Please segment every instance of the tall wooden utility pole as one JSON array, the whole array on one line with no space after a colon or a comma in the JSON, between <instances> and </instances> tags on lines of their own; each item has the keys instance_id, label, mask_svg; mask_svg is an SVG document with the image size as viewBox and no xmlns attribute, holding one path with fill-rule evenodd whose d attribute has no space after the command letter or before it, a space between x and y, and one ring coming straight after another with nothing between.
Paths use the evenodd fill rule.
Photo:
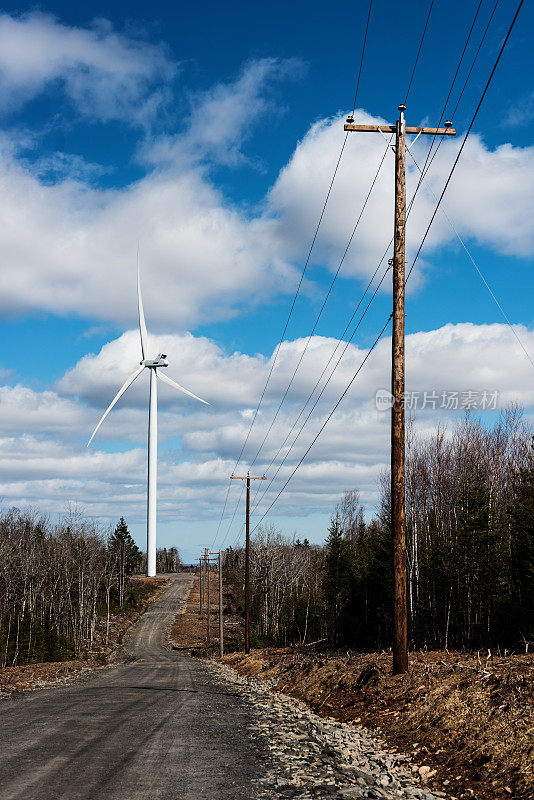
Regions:
<instances>
[{"instance_id":1,"label":"tall wooden utility pole","mask_svg":"<svg viewBox=\"0 0 534 800\"><path fill-rule=\"evenodd\" d=\"M245 557L245 654L248 654L250 650L250 480L266 480L265 475L256 477L250 476L248 472L246 476L231 476L231 479L246 480L246 534Z\"/></svg>"},{"instance_id":2,"label":"tall wooden utility pole","mask_svg":"<svg viewBox=\"0 0 534 800\"><path fill-rule=\"evenodd\" d=\"M219 583L219 654L222 659L224 653L223 630L223 588L222 565L222 552L219 550L218 557Z\"/></svg>"},{"instance_id":3,"label":"tall wooden utility pole","mask_svg":"<svg viewBox=\"0 0 534 800\"><path fill-rule=\"evenodd\" d=\"M400 114L395 126L389 125L376 126L355 124L352 115L348 117L344 131L395 133L395 207L394 230L393 282L392 380L391 453L391 527L393 542L394 616L393 670L396 675L408 671L406 576L406 526L405 503L405 424L404 405L405 383L405 251L406 229L406 189L405 180L406 134L442 136L457 134L448 121L443 128L407 127L404 118L405 105L399 105Z\"/></svg>"},{"instance_id":4,"label":"tall wooden utility pole","mask_svg":"<svg viewBox=\"0 0 534 800\"><path fill-rule=\"evenodd\" d=\"M210 593L210 562L209 553L206 549L206 568L207 590L207 642L209 646L211 640L210 631L210 612L211 608Z\"/></svg>"},{"instance_id":5,"label":"tall wooden utility pole","mask_svg":"<svg viewBox=\"0 0 534 800\"><path fill-rule=\"evenodd\" d=\"M199 592L200 596L199 605L199 617L202 613L203 603L203 596L202 573L202 557L199 557Z\"/></svg>"}]
</instances>

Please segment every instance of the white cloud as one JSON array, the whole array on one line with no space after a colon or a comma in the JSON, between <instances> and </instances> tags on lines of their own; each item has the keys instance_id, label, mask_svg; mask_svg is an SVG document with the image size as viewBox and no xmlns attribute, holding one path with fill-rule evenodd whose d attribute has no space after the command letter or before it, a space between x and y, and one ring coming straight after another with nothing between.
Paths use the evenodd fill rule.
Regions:
<instances>
[{"instance_id":1,"label":"white cloud","mask_svg":"<svg viewBox=\"0 0 534 800\"><path fill-rule=\"evenodd\" d=\"M158 137L142 149L143 158L151 164L175 164L185 160L207 159L215 163L233 165L246 160L242 150L243 143L268 111L272 113L277 108L270 98L273 82L298 77L304 70L304 64L298 59L263 58L246 64L235 82L218 84L205 92L191 96L191 112L186 124L186 131L178 135Z\"/></svg>"},{"instance_id":2,"label":"white cloud","mask_svg":"<svg viewBox=\"0 0 534 800\"><path fill-rule=\"evenodd\" d=\"M521 148L506 144L491 151L479 136L471 134L445 196L444 207L460 234L507 255L530 257L534 246L534 234L530 221L534 212L534 147ZM269 213L277 221L276 238L289 259L303 258L314 222L318 219L344 136L341 118L316 122L297 146L290 161L283 169L268 196ZM383 136L371 133L350 134L312 258L312 263L327 263L332 269L336 268L350 233L359 215L386 148ZM393 154L391 150L387 155L343 267L344 275L370 276L391 239L393 227ZM457 140L443 142L416 199L407 223L407 260L412 259L425 232L463 137L460 131ZM438 212L422 255L434 252L438 246L457 241L455 234L442 214ZM407 156L407 195L409 203L421 173ZM415 160L422 168L429 143L419 139L413 150ZM356 115L356 122L379 125L385 121L360 111Z\"/></svg>"},{"instance_id":3,"label":"white cloud","mask_svg":"<svg viewBox=\"0 0 534 800\"><path fill-rule=\"evenodd\" d=\"M0 153L0 177L2 181L0 245L4 266L3 290L0 296L0 313L8 315L41 311L82 316L119 325L132 325L135 319L135 250L140 239L144 294L149 327L183 329L202 321L228 318L280 294L293 292L333 171L343 136L341 117L314 123L258 208L250 212L231 203L213 183L207 166L216 161L237 162L251 122L260 119L270 84L295 69L295 64L268 59L249 63L235 83L220 85L194 101L189 125L181 135L151 141L151 157L165 167L154 167L143 177L120 189L97 189L77 163L65 178L49 186L17 159L12 144L5 139ZM444 201L460 234L508 255L529 256L534 246L531 220L534 214L534 148L515 148L508 144L491 151L476 135L471 136ZM363 134L350 137L316 244L312 262L335 270L386 146L379 135ZM389 242L393 214L392 181L393 159L389 153L343 267L342 276L368 277ZM407 252L411 259L425 230L442 187L460 142L446 142L442 145L408 221ZM431 257L438 247L455 243L455 235L442 216L438 215L422 257ZM408 196L413 191L419 174L408 162ZM203 120L217 115L217 137ZM418 141L413 151L422 163L425 145ZM377 123L383 121L358 111L358 120Z\"/></svg>"},{"instance_id":4,"label":"white cloud","mask_svg":"<svg viewBox=\"0 0 534 800\"><path fill-rule=\"evenodd\" d=\"M122 508L131 520L143 520L145 499L147 407L148 389L142 378L114 408L89 450L85 446L89 433L137 360L137 332L130 331L81 361L60 380L54 391L39 393L21 386L0 390L0 495L6 503L32 503L50 511L61 511L67 500L74 500L98 517L116 517ZM254 406L270 365L263 357L234 353L227 355L209 339L171 335L152 338L152 348L169 352L169 374L187 386L208 396L212 403L208 409L162 385L160 396L160 519L218 519L226 491L228 479L250 424L250 408ZM342 490L358 486L367 505L376 503L378 476L387 466L389 442L389 414L375 409L375 391L389 384L390 341L385 339L377 348L275 508L282 514L300 516L317 511L328 513ZM534 403L532 369L507 326L463 323L407 336L407 391L466 392L499 391L499 407L517 400L533 413ZM287 435L318 375L335 346L335 340L318 337L312 341L310 351L254 469L264 471ZM282 468L262 508L288 477L364 357L366 349L353 344ZM283 389L289 379L305 341L286 342L241 464L248 466L268 430ZM416 425L426 431L455 415L438 409L417 412ZM518 332L529 350L534 352L534 331L518 327ZM121 442L121 452L103 450L109 440ZM287 449L287 444L267 474L270 478ZM232 490L231 511L237 498L237 490ZM300 424L288 440L292 443Z\"/></svg>"},{"instance_id":5,"label":"white cloud","mask_svg":"<svg viewBox=\"0 0 534 800\"><path fill-rule=\"evenodd\" d=\"M104 20L96 20L91 28L80 28L64 25L51 15L39 12L32 12L16 16L5 13L0 15L0 101L5 111L17 109L54 84L60 84L82 114L104 121L115 120L143 123L154 114L159 101L166 93L165 85L175 74L176 66L168 57L164 47L129 38L114 31L110 23Z\"/></svg>"}]
</instances>

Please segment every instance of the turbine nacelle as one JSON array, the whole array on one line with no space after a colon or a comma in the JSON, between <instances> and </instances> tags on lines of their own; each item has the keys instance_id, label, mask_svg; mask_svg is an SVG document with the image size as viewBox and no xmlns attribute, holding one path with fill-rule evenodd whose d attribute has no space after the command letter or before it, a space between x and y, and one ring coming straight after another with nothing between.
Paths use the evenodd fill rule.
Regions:
<instances>
[{"instance_id":1,"label":"turbine nacelle","mask_svg":"<svg viewBox=\"0 0 534 800\"><path fill-rule=\"evenodd\" d=\"M151 368L162 367L168 367L167 355L160 353L154 360L146 359L140 362L140 365Z\"/></svg>"},{"instance_id":2,"label":"turbine nacelle","mask_svg":"<svg viewBox=\"0 0 534 800\"><path fill-rule=\"evenodd\" d=\"M167 355L161 352L155 359L149 359L145 358L147 350L147 332L142 302L140 280L139 264L138 262L137 275L137 286L140 340L142 359L139 366L132 375L129 376L101 418L92 435L87 444L88 447L104 420L120 398L143 371L146 368L153 370L153 375L163 382L185 394L205 404L209 404L207 402L173 380L164 373L158 371L159 368L164 368L168 366Z\"/></svg>"}]
</instances>

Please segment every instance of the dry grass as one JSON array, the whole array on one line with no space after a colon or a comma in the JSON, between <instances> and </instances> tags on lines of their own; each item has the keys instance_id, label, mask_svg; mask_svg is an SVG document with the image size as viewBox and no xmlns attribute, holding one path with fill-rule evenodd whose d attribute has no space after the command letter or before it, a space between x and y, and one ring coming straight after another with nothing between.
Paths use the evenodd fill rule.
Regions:
<instances>
[{"instance_id":1,"label":"dry grass","mask_svg":"<svg viewBox=\"0 0 534 800\"><path fill-rule=\"evenodd\" d=\"M199 614L200 596L200 585L198 573L195 580L182 613L177 615L171 631L171 642L175 649L187 651L194 655L205 655L218 653L219 635L219 625L218 614L219 610L218 599L219 595L218 576L212 572L210 587L210 642L207 637L207 613L205 605L201 615ZM225 650L234 650L237 642L241 641L243 634L243 620L237 615L227 613L231 602L231 590L227 587L223 587L224 608L224 636Z\"/></svg>"}]
</instances>

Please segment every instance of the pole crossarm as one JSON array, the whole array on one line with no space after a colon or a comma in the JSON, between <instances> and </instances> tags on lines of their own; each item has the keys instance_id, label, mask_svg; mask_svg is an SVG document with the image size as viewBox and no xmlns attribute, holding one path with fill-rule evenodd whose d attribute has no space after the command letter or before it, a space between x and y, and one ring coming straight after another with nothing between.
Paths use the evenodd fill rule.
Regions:
<instances>
[{"instance_id":1,"label":"pole crossarm","mask_svg":"<svg viewBox=\"0 0 534 800\"><path fill-rule=\"evenodd\" d=\"M343 130L347 132L353 131L358 132L367 132L396 133L396 125L381 125L377 126L361 124L346 123ZM426 134L438 136L439 135L456 135L456 129L449 127L440 128L405 126L405 134Z\"/></svg>"},{"instance_id":2,"label":"pole crossarm","mask_svg":"<svg viewBox=\"0 0 534 800\"><path fill-rule=\"evenodd\" d=\"M266 476L256 476L258 477L250 476L234 476L232 475L230 479L234 479L245 480L249 479L250 480L266 480Z\"/></svg>"}]
</instances>

